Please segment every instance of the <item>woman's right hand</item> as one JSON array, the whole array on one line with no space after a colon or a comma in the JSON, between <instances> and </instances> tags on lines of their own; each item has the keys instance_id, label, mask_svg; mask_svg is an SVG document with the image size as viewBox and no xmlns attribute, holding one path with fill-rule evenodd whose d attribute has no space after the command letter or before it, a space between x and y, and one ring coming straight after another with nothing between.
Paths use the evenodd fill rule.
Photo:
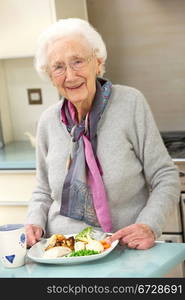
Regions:
<instances>
[{"instance_id":1,"label":"woman's right hand","mask_svg":"<svg viewBox=\"0 0 185 300\"><path fill-rule=\"evenodd\" d=\"M27 246L28 248L32 246L41 239L41 238L43 234L43 229L38 225L31 224L27 224L26 226L25 224L26 232L27 242Z\"/></svg>"}]
</instances>

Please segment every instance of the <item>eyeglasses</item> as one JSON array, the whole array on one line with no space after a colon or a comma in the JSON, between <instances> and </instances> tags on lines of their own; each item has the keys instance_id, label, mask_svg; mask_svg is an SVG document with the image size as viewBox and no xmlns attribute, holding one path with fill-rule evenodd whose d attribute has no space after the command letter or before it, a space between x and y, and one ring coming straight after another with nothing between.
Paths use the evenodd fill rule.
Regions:
<instances>
[{"instance_id":1,"label":"eyeglasses","mask_svg":"<svg viewBox=\"0 0 185 300\"><path fill-rule=\"evenodd\" d=\"M67 65L65 63L61 63L59 62L55 64L55 65L51 67L51 71L55 77L61 76L62 75L66 72L67 66L68 64L70 68L75 71L79 71L86 67L90 61L92 59L93 55L90 56L85 58L76 58L70 61L69 61Z\"/></svg>"}]
</instances>

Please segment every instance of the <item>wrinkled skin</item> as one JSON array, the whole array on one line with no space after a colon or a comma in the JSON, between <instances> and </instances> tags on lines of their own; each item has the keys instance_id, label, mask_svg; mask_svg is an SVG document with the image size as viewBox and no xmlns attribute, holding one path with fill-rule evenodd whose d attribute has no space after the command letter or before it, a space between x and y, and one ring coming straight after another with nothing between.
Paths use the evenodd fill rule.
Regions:
<instances>
[{"instance_id":1,"label":"wrinkled skin","mask_svg":"<svg viewBox=\"0 0 185 300\"><path fill-rule=\"evenodd\" d=\"M27 244L27 246L28 248L32 246L41 239L41 238L43 234L43 230L40 226L36 225L30 225L30 224L25 226L26 230Z\"/></svg>"},{"instance_id":2,"label":"wrinkled skin","mask_svg":"<svg viewBox=\"0 0 185 300\"><path fill-rule=\"evenodd\" d=\"M133 224L119 230L112 235L112 236L107 239L111 243L116 240L119 240L122 245L126 245L130 248L136 249L145 250L154 246L155 240L155 236L153 232L149 226L144 224Z\"/></svg>"}]
</instances>

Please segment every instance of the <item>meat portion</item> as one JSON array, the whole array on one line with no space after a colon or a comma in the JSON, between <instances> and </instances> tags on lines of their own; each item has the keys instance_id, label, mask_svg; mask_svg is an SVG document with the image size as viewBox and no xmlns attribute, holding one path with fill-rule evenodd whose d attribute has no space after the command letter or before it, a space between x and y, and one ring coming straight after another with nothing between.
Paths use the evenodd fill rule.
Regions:
<instances>
[{"instance_id":1,"label":"meat portion","mask_svg":"<svg viewBox=\"0 0 185 300\"><path fill-rule=\"evenodd\" d=\"M54 236L53 234L49 240L49 243L47 247L45 248L45 252L46 251L54 247L60 247L58 246L66 247L72 250L74 250L74 243L75 241L73 236L72 236L68 238L67 239L64 235L60 234L54 234Z\"/></svg>"}]
</instances>

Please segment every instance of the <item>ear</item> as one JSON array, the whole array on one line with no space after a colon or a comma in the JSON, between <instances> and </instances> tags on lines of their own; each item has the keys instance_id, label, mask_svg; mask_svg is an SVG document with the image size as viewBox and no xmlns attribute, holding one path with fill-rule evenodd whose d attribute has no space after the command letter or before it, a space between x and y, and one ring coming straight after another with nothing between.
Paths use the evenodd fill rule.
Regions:
<instances>
[{"instance_id":1,"label":"ear","mask_svg":"<svg viewBox=\"0 0 185 300\"><path fill-rule=\"evenodd\" d=\"M96 61L97 61L96 70L96 74L99 75L101 74L101 70L103 62L103 59L101 58L97 58Z\"/></svg>"}]
</instances>

